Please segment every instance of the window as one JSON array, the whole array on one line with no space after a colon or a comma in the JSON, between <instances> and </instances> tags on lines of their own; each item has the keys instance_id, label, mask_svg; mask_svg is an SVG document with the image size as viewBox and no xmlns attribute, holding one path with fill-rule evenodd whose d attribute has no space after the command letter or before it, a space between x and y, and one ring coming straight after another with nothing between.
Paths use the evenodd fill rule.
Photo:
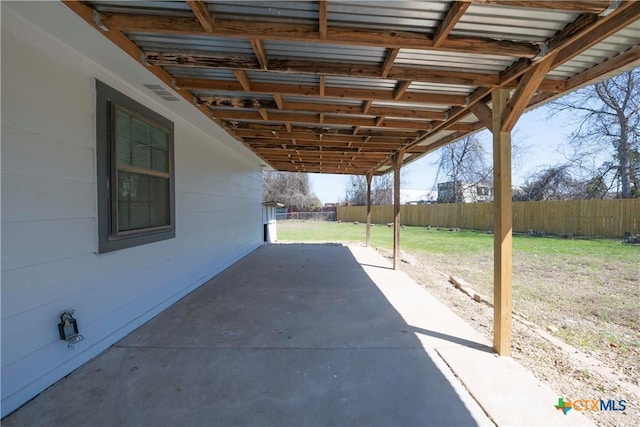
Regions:
<instances>
[{"instance_id":1,"label":"window","mask_svg":"<svg viewBox=\"0 0 640 427\"><path fill-rule=\"evenodd\" d=\"M99 253L107 252L175 237L174 177L173 170L173 123L103 83L96 80L97 98L96 119L97 145Z\"/></svg>"}]
</instances>

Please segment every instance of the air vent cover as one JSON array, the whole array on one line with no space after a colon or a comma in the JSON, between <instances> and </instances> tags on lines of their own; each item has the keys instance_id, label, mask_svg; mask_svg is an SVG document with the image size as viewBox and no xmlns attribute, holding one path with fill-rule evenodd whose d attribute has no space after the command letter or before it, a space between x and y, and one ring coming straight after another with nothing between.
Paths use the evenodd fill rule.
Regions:
<instances>
[{"instance_id":1,"label":"air vent cover","mask_svg":"<svg viewBox=\"0 0 640 427\"><path fill-rule=\"evenodd\" d=\"M179 101L179 98L175 97L172 93L167 90L162 86L157 84L144 84L143 86L146 88L151 90L152 92L166 101Z\"/></svg>"}]
</instances>

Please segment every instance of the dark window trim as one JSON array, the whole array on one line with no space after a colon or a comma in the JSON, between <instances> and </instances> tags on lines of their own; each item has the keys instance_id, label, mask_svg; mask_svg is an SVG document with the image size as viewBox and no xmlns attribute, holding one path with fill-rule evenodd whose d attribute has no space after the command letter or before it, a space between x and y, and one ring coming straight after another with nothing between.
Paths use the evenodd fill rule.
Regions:
<instances>
[{"instance_id":1,"label":"dark window trim","mask_svg":"<svg viewBox=\"0 0 640 427\"><path fill-rule=\"evenodd\" d=\"M99 253L103 253L151 243L175 237L175 188L174 165L174 124L169 120L98 80L96 80L97 103L96 108L96 129L97 143L96 150L97 166ZM160 125L168 130L168 165L170 185L169 190L169 225L126 232L114 233L114 215L116 204L112 202L117 199L115 188L117 174L114 143L111 134L114 124L114 114L116 105L141 117L145 120Z\"/></svg>"}]
</instances>

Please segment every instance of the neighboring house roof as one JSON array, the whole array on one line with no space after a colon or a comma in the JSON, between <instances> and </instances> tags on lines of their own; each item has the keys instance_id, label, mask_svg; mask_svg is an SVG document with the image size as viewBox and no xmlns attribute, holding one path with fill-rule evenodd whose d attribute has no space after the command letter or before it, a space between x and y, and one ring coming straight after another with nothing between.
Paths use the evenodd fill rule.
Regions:
<instances>
[{"instance_id":1,"label":"neighboring house roof","mask_svg":"<svg viewBox=\"0 0 640 427\"><path fill-rule=\"evenodd\" d=\"M640 2L582 1L501 1L473 0L462 2L442 0L438 1L349 2L345 1L247 2L110 2L104 1L64 2L73 10L167 84L165 88L184 97L277 170L322 173L381 174L391 170L393 157L400 154L405 163L491 124L490 96L497 87L516 89L502 119L504 128L514 124L523 111L638 63L640 55Z\"/></svg>"}]
</instances>

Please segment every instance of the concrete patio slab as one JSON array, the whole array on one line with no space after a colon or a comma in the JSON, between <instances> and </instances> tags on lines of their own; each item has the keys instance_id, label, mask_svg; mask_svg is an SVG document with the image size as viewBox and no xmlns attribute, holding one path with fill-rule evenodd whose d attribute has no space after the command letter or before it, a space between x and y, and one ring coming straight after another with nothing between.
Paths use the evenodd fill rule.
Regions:
<instances>
[{"instance_id":1,"label":"concrete patio slab","mask_svg":"<svg viewBox=\"0 0 640 427\"><path fill-rule=\"evenodd\" d=\"M376 426L439 426L494 425L485 412L502 426L525 420L520 414L512 415L491 402L481 409L479 394L492 392L485 379L467 371L464 360L479 369L496 359L483 337L401 272L391 270L387 261L372 249L334 245L273 245L260 248L143 326L2 421L3 426L44 425L130 426L135 425L277 426L357 425ZM525 371L518 379L525 394L540 384ZM554 405L533 393L531 411L533 420L537 407ZM511 372L494 363L490 370L492 376L508 376ZM473 387L474 400L465 387ZM563 424L560 412L556 424Z\"/></svg>"}]
</instances>

